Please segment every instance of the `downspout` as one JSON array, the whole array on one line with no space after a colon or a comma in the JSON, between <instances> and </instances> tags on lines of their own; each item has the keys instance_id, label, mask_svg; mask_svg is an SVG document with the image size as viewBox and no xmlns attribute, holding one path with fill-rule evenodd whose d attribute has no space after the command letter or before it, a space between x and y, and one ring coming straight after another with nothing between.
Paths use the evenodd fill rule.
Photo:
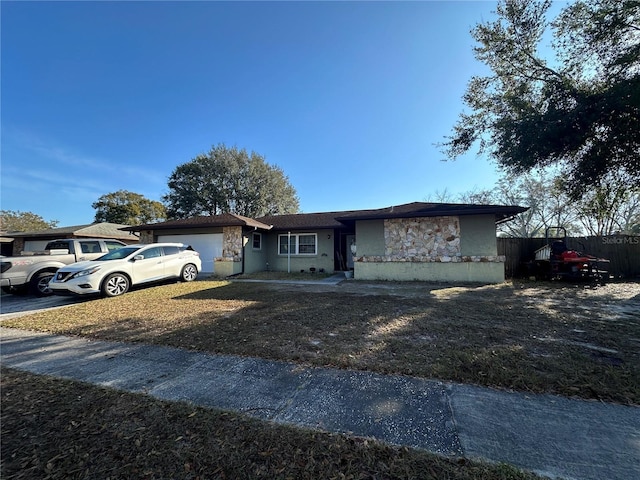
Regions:
<instances>
[{"instance_id":1,"label":"downspout","mask_svg":"<svg viewBox=\"0 0 640 480\"><path fill-rule=\"evenodd\" d=\"M290 242L291 234L289 230L288 235L288 243L287 248L288 256L287 254L288 260L288 273L291 273L290 268L290 261L291 257L290 248Z\"/></svg>"},{"instance_id":2,"label":"downspout","mask_svg":"<svg viewBox=\"0 0 640 480\"><path fill-rule=\"evenodd\" d=\"M242 229L241 232L242 253L241 268L241 274L244 274L245 270L245 253L246 244L244 240L244 229Z\"/></svg>"}]
</instances>

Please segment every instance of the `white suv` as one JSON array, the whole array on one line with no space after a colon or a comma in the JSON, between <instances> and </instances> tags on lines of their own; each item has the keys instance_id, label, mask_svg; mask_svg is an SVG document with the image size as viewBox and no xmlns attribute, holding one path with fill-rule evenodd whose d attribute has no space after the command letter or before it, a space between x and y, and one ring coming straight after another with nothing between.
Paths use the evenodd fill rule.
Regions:
<instances>
[{"instance_id":1,"label":"white suv","mask_svg":"<svg viewBox=\"0 0 640 480\"><path fill-rule=\"evenodd\" d=\"M201 268L200 255L190 247L181 243L155 243L146 245L129 245L110 252L94 260L70 264L59 269L49 284L52 293L60 295L78 294L79 295L100 293L104 296L109 297L121 295L127 292L131 286L171 278L178 278L186 282L195 280Z\"/></svg>"}]
</instances>

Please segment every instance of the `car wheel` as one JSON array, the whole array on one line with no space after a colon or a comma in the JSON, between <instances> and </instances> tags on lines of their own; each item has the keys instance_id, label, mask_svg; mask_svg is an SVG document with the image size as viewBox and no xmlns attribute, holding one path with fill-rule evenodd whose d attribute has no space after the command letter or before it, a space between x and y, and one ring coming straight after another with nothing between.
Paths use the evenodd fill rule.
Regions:
<instances>
[{"instance_id":1,"label":"car wheel","mask_svg":"<svg viewBox=\"0 0 640 480\"><path fill-rule=\"evenodd\" d=\"M197 267L193 264L187 264L182 269L180 277L182 281L188 282L192 281L196 279L198 274Z\"/></svg>"},{"instance_id":2,"label":"car wheel","mask_svg":"<svg viewBox=\"0 0 640 480\"><path fill-rule=\"evenodd\" d=\"M42 272L33 276L30 283L30 289L32 293L39 297L52 295L52 291L49 287L49 283L53 278L55 274L54 272Z\"/></svg>"},{"instance_id":3,"label":"car wheel","mask_svg":"<svg viewBox=\"0 0 640 480\"><path fill-rule=\"evenodd\" d=\"M130 286L130 282L127 276L123 274L118 273L114 273L106 277L103 283L101 288L103 296L108 297L113 297L121 295L127 292Z\"/></svg>"}]
</instances>

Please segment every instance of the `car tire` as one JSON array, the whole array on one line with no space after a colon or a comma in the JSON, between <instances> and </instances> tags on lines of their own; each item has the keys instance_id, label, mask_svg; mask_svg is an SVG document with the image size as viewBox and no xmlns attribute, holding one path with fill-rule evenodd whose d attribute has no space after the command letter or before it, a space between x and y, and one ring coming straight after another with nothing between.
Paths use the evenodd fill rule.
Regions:
<instances>
[{"instance_id":1,"label":"car tire","mask_svg":"<svg viewBox=\"0 0 640 480\"><path fill-rule=\"evenodd\" d=\"M105 278L102 284L101 290L103 297L113 297L121 295L125 293L129 290L130 286L130 282L129 278L125 275L120 273L115 273L110 275Z\"/></svg>"},{"instance_id":2,"label":"car tire","mask_svg":"<svg viewBox=\"0 0 640 480\"><path fill-rule=\"evenodd\" d=\"M33 276L30 282L30 291L35 295L41 297L48 296L52 295L52 291L49 287L49 281L54 278L55 272L40 272Z\"/></svg>"},{"instance_id":3,"label":"car tire","mask_svg":"<svg viewBox=\"0 0 640 480\"><path fill-rule=\"evenodd\" d=\"M189 282L194 280L197 278L198 272L197 267L193 264L188 264L183 267L180 275L180 279L185 282Z\"/></svg>"}]
</instances>

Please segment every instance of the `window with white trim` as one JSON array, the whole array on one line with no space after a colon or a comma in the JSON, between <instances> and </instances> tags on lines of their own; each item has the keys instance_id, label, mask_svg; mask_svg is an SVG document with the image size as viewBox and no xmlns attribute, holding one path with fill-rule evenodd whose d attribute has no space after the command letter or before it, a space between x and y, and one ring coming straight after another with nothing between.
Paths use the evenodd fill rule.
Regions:
<instances>
[{"instance_id":1,"label":"window with white trim","mask_svg":"<svg viewBox=\"0 0 640 480\"><path fill-rule=\"evenodd\" d=\"M317 255L317 234L312 234L306 233L304 234L287 234L279 235L279 255L289 255L289 251L291 255Z\"/></svg>"}]
</instances>

